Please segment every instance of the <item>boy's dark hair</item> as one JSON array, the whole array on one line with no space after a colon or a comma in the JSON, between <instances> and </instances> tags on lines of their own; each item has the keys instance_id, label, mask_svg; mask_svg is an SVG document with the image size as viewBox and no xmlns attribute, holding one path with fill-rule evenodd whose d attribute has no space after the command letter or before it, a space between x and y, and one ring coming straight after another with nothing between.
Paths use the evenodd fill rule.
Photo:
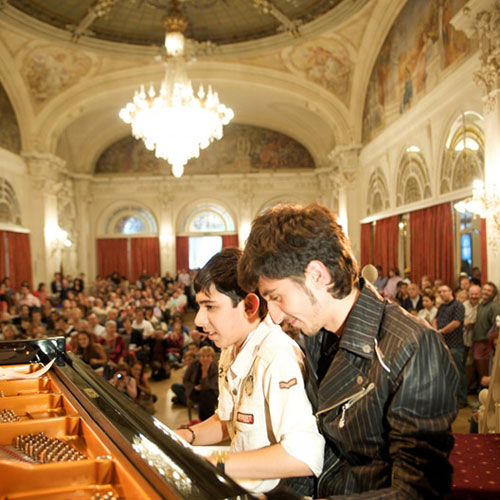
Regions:
<instances>
[{"instance_id":1,"label":"boy's dark hair","mask_svg":"<svg viewBox=\"0 0 500 500\"><path fill-rule=\"evenodd\" d=\"M304 274L308 263L314 260L321 261L331 273L332 283L330 292L335 298L340 299L348 295L359 279L359 267L352 254L348 240L337 221L337 217L330 209L318 203L313 203L306 206L281 204L267 210L253 221L251 231L238 267L238 277L241 288L251 291L257 287L259 277L263 276L272 279L292 278L300 283L304 283Z\"/></svg>"},{"instance_id":2,"label":"boy's dark hair","mask_svg":"<svg viewBox=\"0 0 500 500\"><path fill-rule=\"evenodd\" d=\"M226 248L212 257L197 274L194 280L194 289L196 293L202 292L209 295L210 287L213 283L217 291L229 297L235 308L250 292L258 294L255 288L246 292L238 285L237 274L238 263L242 255L242 251L237 248ZM263 319L267 314L267 306L266 301L259 296L260 301L259 312L260 318Z\"/></svg>"}]
</instances>

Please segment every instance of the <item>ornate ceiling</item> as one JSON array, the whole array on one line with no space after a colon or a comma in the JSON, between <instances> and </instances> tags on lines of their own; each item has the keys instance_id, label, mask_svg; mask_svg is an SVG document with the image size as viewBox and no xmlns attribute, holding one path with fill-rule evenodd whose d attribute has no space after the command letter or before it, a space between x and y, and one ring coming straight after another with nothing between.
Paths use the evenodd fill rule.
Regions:
<instances>
[{"instance_id":1,"label":"ornate ceiling","mask_svg":"<svg viewBox=\"0 0 500 500\"><path fill-rule=\"evenodd\" d=\"M188 20L186 36L197 42L210 42L220 45L232 44L263 38L286 32L298 37L301 27L336 9L342 18L352 14L364 1L354 0L183 0L177 1L165 0L8 0L9 5L42 22L70 33L73 40L83 36L87 36L106 41L147 46L159 46L163 44L165 31L163 20L170 9L177 3Z\"/></svg>"}]
</instances>

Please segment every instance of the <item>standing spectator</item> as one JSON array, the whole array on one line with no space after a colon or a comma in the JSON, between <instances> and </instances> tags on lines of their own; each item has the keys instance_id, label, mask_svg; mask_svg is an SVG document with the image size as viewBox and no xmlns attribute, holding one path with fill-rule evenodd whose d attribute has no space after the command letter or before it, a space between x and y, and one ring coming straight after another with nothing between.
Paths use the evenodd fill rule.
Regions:
<instances>
[{"instance_id":1,"label":"standing spectator","mask_svg":"<svg viewBox=\"0 0 500 500\"><path fill-rule=\"evenodd\" d=\"M467 393L465 375L465 368L463 362L464 351L463 332L463 327L465 312L463 304L454 298L452 289L447 285L442 285L437 289L442 301L434 321L434 326L443 337L451 353L460 377L457 397L459 406L464 408L467 404Z\"/></svg>"},{"instance_id":2,"label":"standing spectator","mask_svg":"<svg viewBox=\"0 0 500 500\"><path fill-rule=\"evenodd\" d=\"M394 267L389 270L389 276L385 287L384 287L382 295L388 299L393 299L396 297L397 289L397 285L402 281L398 267Z\"/></svg>"},{"instance_id":3,"label":"standing spectator","mask_svg":"<svg viewBox=\"0 0 500 500\"><path fill-rule=\"evenodd\" d=\"M476 387L476 383L474 373L474 361L471 354L472 340L472 332L477 316L477 311L481 295L481 287L472 283L469 289L469 296L468 300L464 302L465 313L464 324L464 362L467 386L468 390L472 390Z\"/></svg>"},{"instance_id":4,"label":"standing spectator","mask_svg":"<svg viewBox=\"0 0 500 500\"><path fill-rule=\"evenodd\" d=\"M488 282L483 285L481 292L481 301L478 306L477 312L476 321L472 329L472 352L475 368L479 381L489 374L489 363L491 352L491 347L487 337L490 330L495 323L495 318L500 312L500 304L495 301L497 294L497 288L493 282Z\"/></svg>"},{"instance_id":5,"label":"standing spectator","mask_svg":"<svg viewBox=\"0 0 500 500\"><path fill-rule=\"evenodd\" d=\"M383 270L381 265L377 265L376 267L378 274L378 275L377 279L373 283L376 289L380 292L383 290L387 283L388 279L387 277L383 275Z\"/></svg>"},{"instance_id":6,"label":"standing spectator","mask_svg":"<svg viewBox=\"0 0 500 500\"><path fill-rule=\"evenodd\" d=\"M423 308L422 297L420 293L420 289L416 283L411 283L408 287L408 295L401 304L404 309L408 311L411 309L415 309L419 312Z\"/></svg>"},{"instance_id":7,"label":"standing spectator","mask_svg":"<svg viewBox=\"0 0 500 500\"><path fill-rule=\"evenodd\" d=\"M423 307L418 313L418 317L422 318L428 322L430 326L433 326L433 322L437 314L437 309L435 306L435 300L433 295L422 295L422 303Z\"/></svg>"}]
</instances>

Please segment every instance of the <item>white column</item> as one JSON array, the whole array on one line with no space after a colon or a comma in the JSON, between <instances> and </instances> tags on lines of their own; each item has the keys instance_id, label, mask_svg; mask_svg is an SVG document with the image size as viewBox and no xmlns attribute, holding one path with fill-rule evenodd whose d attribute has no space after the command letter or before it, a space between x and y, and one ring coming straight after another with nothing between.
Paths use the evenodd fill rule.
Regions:
<instances>
[{"instance_id":1,"label":"white column","mask_svg":"<svg viewBox=\"0 0 500 500\"><path fill-rule=\"evenodd\" d=\"M161 189L161 197L160 204L161 210L159 224L160 263L162 277L168 270L174 277L176 272L176 246L175 241L176 231L174 217L174 197L169 180L165 179Z\"/></svg>"},{"instance_id":2,"label":"white column","mask_svg":"<svg viewBox=\"0 0 500 500\"><path fill-rule=\"evenodd\" d=\"M77 264L78 268L74 271L86 273L86 282L89 283L94 279L95 270L91 262L91 254L92 256L91 246L95 245L95 240L91 236L89 215L90 213L90 207L93 200L93 195L91 185L91 177L79 178L74 179L74 184L76 208L76 233L79 239L74 243L76 244Z\"/></svg>"},{"instance_id":3,"label":"white column","mask_svg":"<svg viewBox=\"0 0 500 500\"><path fill-rule=\"evenodd\" d=\"M23 155L27 165L30 178L32 191L33 223L31 235L31 247L33 251L32 258L35 270L34 283L51 281L54 271L59 270L61 262L61 252L55 248L54 243L57 236L58 224L58 208L57 195L62 186L61 173L64 168L64 161L51 154L30 153Z\"/></svg>"}]
</instances>

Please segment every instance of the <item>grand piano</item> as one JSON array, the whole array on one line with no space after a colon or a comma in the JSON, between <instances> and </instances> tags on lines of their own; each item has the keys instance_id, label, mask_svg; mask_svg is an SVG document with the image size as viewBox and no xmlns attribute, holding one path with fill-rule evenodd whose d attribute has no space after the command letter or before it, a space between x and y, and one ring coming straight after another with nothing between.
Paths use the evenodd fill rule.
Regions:
<instances>
[{"instance_id":1,"label":"grand piano","mask_svg":"<svg viewBox=\"0 0 500 500\"><path fill-rule=\"evenodd\" d=\"M73 354L65 351L65 342L61 336L44 340L0 342L0 369L14 369L25 374L33 374L53 361L49 370L40 377L6 381L5 372L0 370L0 500L130 499L236 499L243 500L255 498L240 486L195 453L165 425L121 394Z\"/></svg>"}]
</instances>

